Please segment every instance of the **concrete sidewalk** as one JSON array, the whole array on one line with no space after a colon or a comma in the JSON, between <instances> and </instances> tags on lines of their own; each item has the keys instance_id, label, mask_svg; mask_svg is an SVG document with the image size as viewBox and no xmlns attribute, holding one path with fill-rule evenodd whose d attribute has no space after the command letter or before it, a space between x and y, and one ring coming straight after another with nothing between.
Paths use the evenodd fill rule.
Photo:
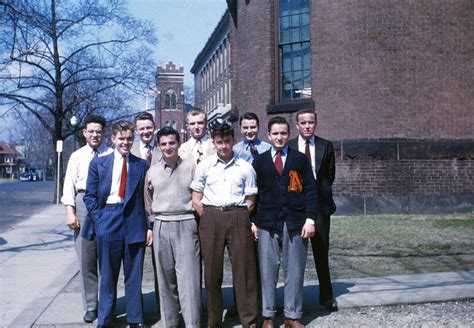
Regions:
<instances>
[{"instance_id":1,"label":"concrete sidewalk","mask_svg":"<svg viewBox=\"0 0 474 328\"><path fill-rule=\"evenodd\" d=\"M0 246L0 327L93 327L97 324L85 324L82 320L83 313L72 234L65 224L64 207L52 205L45 210L13 228L1 237L7 242ZM474 298L474 270L461 272L432 273L412 275L357 279L343 279L333 281L334 289L340 308L432 302ZM315 281L306 281L304 291L305 315L302 321L309 327L316 326L318 317L328 315L317 303L318 287ZM146 264L143 286L146 323L153 326L161 327L154 298L149 256ZM117 309L117 326L126 326L122 276L119 285L119 299ZM223 286L225 306L230 306L232 298L232 286ZM238 326L238 317L226 317L224 324L227 327ZM280 284L278 291L279 304L282 304L282 289ZM280 315L278 323L282 321Z\"/></svg>"}]
</instances>

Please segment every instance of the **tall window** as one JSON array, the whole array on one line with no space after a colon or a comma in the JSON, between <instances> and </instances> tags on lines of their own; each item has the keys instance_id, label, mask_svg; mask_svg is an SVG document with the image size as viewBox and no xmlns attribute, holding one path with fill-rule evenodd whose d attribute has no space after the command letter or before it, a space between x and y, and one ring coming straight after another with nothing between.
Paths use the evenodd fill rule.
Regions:
<instances>
[{"instance_id":1,"label":"tall window","mask_svg":"<svg viewBox=\"0 0 474 328\"><path fill-rule=\"evenodd\" d=\"M170 89L170 90L167 91L165 95L165 109L176 109L176 102L177 98L176 93L175 91Z\"/></svg>"},{"instance_id":2,"label":"tall window","mask_svg":"<svg viewBox=\"0 0 474 328\"><path fill-rule=\"evenodd\" d=\"M279 38L279 50L281 61L281 94L282 100L287 100L311 97L311 59L310 36L310 19L309 0L280 0L279 5L279 25L280 29Z\"/></svg>"}]
</instances>

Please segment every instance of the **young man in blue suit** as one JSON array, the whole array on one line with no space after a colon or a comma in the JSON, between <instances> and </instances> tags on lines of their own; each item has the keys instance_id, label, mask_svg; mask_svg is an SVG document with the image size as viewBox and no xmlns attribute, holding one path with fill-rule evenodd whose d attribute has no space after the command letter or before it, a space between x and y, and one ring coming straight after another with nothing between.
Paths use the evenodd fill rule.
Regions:
<instances>
[{"instance_id":1,"label":"young man in blue suit","mask_svg":"<svg viewBox=\"0 0 474 328\"><path fill-rule=\"evenodd\" d=\"M108 156L94 158L90 163L84 200L89 214L83 230L83 237L91 239L95 234L99 256L100 277L98 319L98 327L106 327L111 325L114 317L117 296L116 292L121 263L123 260L124 266L126 306L127 310L127 320L131 326L138 326L143 324L143 309L141 288L145 245L152 245L152 230L144 209L144 181L147 168L147 162L130 154L133 138L134 127L132 123L127 121L118 121L112 128L112 141L115 146L114 152Z\"/></svg>"},{"instance_id":2,"label":"young man in blue suit","mask_svg":"<svg viewBox=\"0 0 474 328\"><path fill-rule=\"evenodd\" d=\"M270 119L268 126L268 135L273 145L271 149L256 157L253 163L257 176L257 185L259 192L259 206L256 218L256 225L251 229L258 229L258 250L262 291L262 314L264 318L262 328L273 328L276 313L275 294L280 262L283 266L284 278L284 305L285 327L304 327L300 321L302 316L304 275L307 253L308 239L314 235L317 218L317 194L315 182L308 159L298 151L288 147L289 125L285 118L277 116Z\"/></svg>"}]
</instances>

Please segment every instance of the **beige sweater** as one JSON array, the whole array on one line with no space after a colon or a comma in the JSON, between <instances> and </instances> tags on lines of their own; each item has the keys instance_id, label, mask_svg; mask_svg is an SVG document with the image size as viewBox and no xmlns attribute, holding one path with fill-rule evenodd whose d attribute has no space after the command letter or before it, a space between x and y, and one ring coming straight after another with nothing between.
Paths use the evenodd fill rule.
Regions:
<instances>
[{"instance_id":1,"label":"beige sweater","mask_svg":"<svg viewBox=\"0 0 474 328\"><path fill-rule=\"evenodd\" d=\"M145 203L146 209L151 220L155 219L169 221L187 220L194 218L194 211L192 207L192 192L190 185L193 179L195 165L192 160L178 158L175 168L168 167L163 160L151 166L147 173L145 181Z\"/></svg>"}]
</instances>

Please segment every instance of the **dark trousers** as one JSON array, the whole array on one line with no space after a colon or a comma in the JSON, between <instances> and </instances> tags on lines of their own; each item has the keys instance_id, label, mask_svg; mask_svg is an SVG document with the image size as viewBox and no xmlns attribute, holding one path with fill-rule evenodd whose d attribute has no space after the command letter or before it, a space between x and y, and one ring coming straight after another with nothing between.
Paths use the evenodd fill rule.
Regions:
<instances>
[{"instance_id":1,"label":"dark trousers","mask_svg":"<svg viewBox=\"0 0 474 328\"><path fill-rule=\"evenodd\" d=\"M127 319L129 323L143 323L143 310L142 293L141 289L143 272L143 263L145 247L144 243L130 244L126 244L124 240L124 232L123 206L121 203L116 205L109 205L104 208L101 217L96 223L96 231L99 260L100 277L98 317L98 324L103 325L110 325L114 317L117 297L117 285L122 260L124 267L124 278Z\"/></svg>"},{"instance_id":2,"label":"dark trousers","mask_svg":"<svg viewBox=\"0 0 474 328\"><path fill-rule=\"evenodd\" d=\"M249 324L256 322L258 315L258 289L254 242L251 232L251 226L247 210L244 208L225 211L206 206L201 217L199 232L204 269L207 308L208 312L208 327L218 327L222 326L223 303L221 287L223 279L223 271L224 251L227 246L232 267L233 284L235 291L235 298L240 320L243 326L247 328Z\"/></svg>"},{"instance_id":3,"label":"dark trousers","mask_svg":"<svg viewBox=\"0 0 474 328\"><path fill-rule=\"evenodd\" d=\"M320 293L319 298L320 304L324 304L333 299L333 292L330 274L328 256L329 244L330 216L325 216L320 213L317 214L322 218L323 224L322 231L318 231L311 239L311 244L314 260L319 282Z\"/></svg>"}]
</instances>

